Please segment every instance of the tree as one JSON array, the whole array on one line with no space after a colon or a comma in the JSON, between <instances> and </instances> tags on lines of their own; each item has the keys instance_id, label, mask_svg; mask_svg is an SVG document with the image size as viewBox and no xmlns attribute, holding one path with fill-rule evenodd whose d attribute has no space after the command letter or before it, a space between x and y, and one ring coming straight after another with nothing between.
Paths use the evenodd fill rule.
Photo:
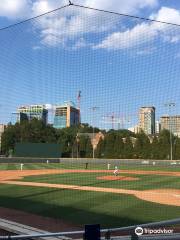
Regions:
<instances>
[{"instance_id":1,"label":"tree","mask_svg":"<svg viewBox=\"0 0 180 240\"><path fill-rule=\"evenodd\" d=\"M7 127L2 135L1 141L2 143L1 142L2 153L6 154L7 155L9 154L9 150L14 149L14 148L16 141L20 140L19 135L18 137L19 129L19 124L15 124L17 125L12 126L14 125L8 125L8 127Z\"/></svg>"},{"instance_id":2,"label":"tree","mask_svg":"<svg viewBox=\"0 0 180 240\"><path fill-rule=\"evenodd\" d=\"M98 158L103 158L106 156L104 155L105 149L105 143L104 139L100 139L99 144L98 142L97 148L95 152L95 157Z\"/></svg>"},{"instance_id":3,"label":"tree","mask_svg":"<svg viewBox=\"0 0 180 240\"><path fill-rule=\"evenodd\" d=\"M180 139L177 137L175 137L173 143L173 159L175 159L180 160Z\"/></svg>"},{"instance_id":4,"label":"tree","mask_svg":"<svg viewBox=\"0 0 180 240\"><path fill-rule=\"evenodd\" d=\"M56 129L49 125L45 125L41 120L33 119L30 121L23 121L14 125L9 124L2 135L2 153L7 155L14 150L15 144L20 142L43 143L58 143L61 145L62 153L62 157L71 157L75 156L84 157L92 157L93 148L92 148L91 139L85 133L92 133L93 129L89 124L79 124L79 125L61 129ZM95 153L95 157L102 158L121 158L164 159L170 159L170 131L163 129L158 136L153 136L152 143L150 143L149 137L143 132L135 134L127 130L115 130L103 131L104 139L101 139L98 144ZM173 159L180 159L180 138L176 137L172 133ZM99 128L95 128L95 132L99 132ZM134 141L132 142L132 137Z\"/></svg>"},{"instance_id":5,"label":"tree","mask_svg":"<svg viewBox=\"0 0 180 240\"><path fill-rule=\"evenodd\" d=\"M104 147L104 157L109 158L114 158L114 146L116 135L114 130L110 130L105 136L104 141L105 146Z\"/></svg>"},{"instance_id":6,"label":"tree","mask_svg":"<svg viewBox=\"0 0 180 240\"><path fill-rule=\"evenodd\" d=\"M160 132L159 137L159 144L158 151L160 159L170 159L170 132L168 130L164 129ZM174 139L174 137L172 134L172 139Z\"/></svg>"},{"instance_id":7,"label":"tree","mask_svg":"<svg viewBox=\"0 0 180 240\"><path fill-rule=\"evenodd\" d=\"M2 136L2 151L4 154L8 154L9 150L14 150L15 144L20 142L43 143L55 143L57 142L57 138L56 131L53 127L49 125L45 125L42 121L35 119L30 120L32 121L24 121L20 123L16 123L15 125L8 125L4 132Z\"/></svg>"},{"instance_id":8,"label":"tree","mask_svg":"<svg viewBox=\"0 0 180 240\"><path fill-rule=\"evenodd\" d=\"M157 137L155 136L154 135L153 140L151 146L151 154L150 158L153 159L161 159L161 152L159 150L159 141Z\"/></svg>"},{"instance_id":9,"label":"tree","mask_svg":"<svg viewBox=\"0 0 180 240\"><path fill-rule=\"evenodd\" d=\"M113 153L112 157L115 158L123 158L124 146L123 140L122 139L120 135L121 134L116 133L115 140L113 148Z\"/></svg>"},{"instance_id":10,"label":"tree","mask_svg":"<svg viewBox=\"0 0 180 240\"><path fill-rule=\"evenodd\" d=\"M88 158L92 157L92 152L93 150L91 142L89 137L87 136L80 136L79 141L79 153L80 157L88 157Z\"/></svg>"},{"instance_id":11,"label":"tree","mask_svg":"<svg viewBox=\"0 0 180 240\"><path fill-rule=\"evenodd\" d=\"M137 139L136 140L134 149L135 157L142 159L145 159L150 158L150 141L148 137L144 132L141 132L136 135Z\"/></svg>"},{"instance_id":12,"label":"tree","mask_svg":"<svg viewBox=\"0 0 180 240\"><path fill-rule=\"evenodd\" d=\"M125 141L124 147L123 158L129 159L130 157L130 159L134 157L134 150L132 142L130 137L128 135L125 140Z\"/></svg>"}]
</instances>

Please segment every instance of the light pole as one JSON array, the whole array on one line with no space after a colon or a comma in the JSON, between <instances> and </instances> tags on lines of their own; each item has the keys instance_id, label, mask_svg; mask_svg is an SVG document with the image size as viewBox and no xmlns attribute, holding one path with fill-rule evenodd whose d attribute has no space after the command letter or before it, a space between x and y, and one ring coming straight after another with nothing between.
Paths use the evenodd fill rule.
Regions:
<instances>
[{"instance_id":1,"label":"light pole","mask_svg":"<svg viewBox=\"0 0 180 240\"><path fill-rule=\"evenodd\" d=\"M77 160L79 157L79 139L78 132L76 136L77 148Z\"/></svg>"},{"instance_id":2,"label":"light pole","mask_svg":"<svg viewBox=\"0 0 180 240\"><path fill-rule=\"evenodd\" d=\"M166 103L165 106L166 107L170 108L169 109L169 124L170 138L170 159L173 160L173 150L172 135L172 130L171 115L171 108L174 107L175 107L175 103Z\"/></svg>"},{"instance_id":3,"label":"light pole","mask_svg":"<svg viewBox=\"0 0 180 240\"><path fill-rule=\"evenodd\" d=\"M93 139L92 144L93 142L92 146L93 144L93 160L95 156L94 140L94 135L95 137L94 128L94 112L98 109L100 108L95 106L90 108L93 112Z\"/></svg>"}]
</instances>

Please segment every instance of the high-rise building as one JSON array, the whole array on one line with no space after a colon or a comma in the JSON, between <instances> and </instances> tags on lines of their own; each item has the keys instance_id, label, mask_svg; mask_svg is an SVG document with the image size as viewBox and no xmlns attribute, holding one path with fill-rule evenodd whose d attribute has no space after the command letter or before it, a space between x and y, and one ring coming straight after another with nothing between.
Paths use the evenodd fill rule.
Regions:
<instances>
[{"instance_id":1,"label":"high-rise building","mask_svg":"<svg viewBox=\"0 0 180 240\"><path fill-rule=\"evenodd\" d=\"M139 133L139 125L135 125L135 126L128 128L128 130L135 133L135 134Z\"/></svg>"},{"instance_id":2,"label":"high-rise building","mask_svg":"<svg viewBox=\"0 0 180 240\"><path fill-rule=\"evenodd\" d=\"M159 133L161 129L161 125L159 121L156 121L155 123L156 127L155 125L155 130L156 134L160 134Z\"/></svg>"},{"instance_id":3,"label":"high-rise building","mask_svg":"<svg viewBox=\"0 0 180 240\"><path fill-rule=\"evenodd\" d=\"M75 107L74 103L70 102L65 103L61 105L57 105L55 108L54 125L53 123L54 128L63 128L68 127L79 124L80 122L80 110Z\"/></svg>"},{"instance_id":4,"label":"high-rise building","mask_svg":"<svg viewBox=\"0 0 180 240\"><path fill-rule=\"evenodd\" d=\"M2 141L1 142L2 135L6 127L6 125L2 124L0 124L0 152L1 150L1 143Z\"/></svg>"},{"instance_id":5,"label":"high-rise building","mask_svg":"<svg viewBox=\"0 0 180 240\"><path fill-rule=\"evenodd\" d=\"M141 107L139 111L139 126L140 130L144 131L147 134L155 134L155 107L151 106L152 107Z\"/></svg>"},{"instance_id":6,"label":"high-rise building","mask_svg":"<svg viewBox=\"0 0 180 240\"><path fill-rule=\"evenodd\" d=\"M161 129L166 129L170 131L175 135L179 137L180 137L180 115L176 115L174 116L162 116L160 119L161 125Z\"/></svg>"},{"instance_id":7,"label":"high-rise building","mask_svg":"<svg viewBox=\"0 0 180 240\"><path fill-rule=\"evenodd\" d=\"M18 108L17 113L18 111L18 121L21 122L23 120L33 120L31 119L35 118L39 120L42 120L46 125L47 123L48 111L45 106L46 105L25 105L27 106L22 106Z\"/></svg>"}]
</instances>

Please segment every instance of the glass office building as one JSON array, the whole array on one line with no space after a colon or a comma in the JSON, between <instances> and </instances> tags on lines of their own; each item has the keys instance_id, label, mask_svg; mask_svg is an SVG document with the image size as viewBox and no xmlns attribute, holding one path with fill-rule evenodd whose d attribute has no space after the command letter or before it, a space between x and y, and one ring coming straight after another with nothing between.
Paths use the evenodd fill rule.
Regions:
<instances>
[{"instance_id":1,"label":"glass office building","mask_svg":"<svg viewBox=\"0 0 180 240\"><path fill-rule=\"evenodd\" d=\"M145 133L149 135L154 134L155 134L155 107L151 106L153 107L141 107L139 113L139 129L145 132Z\"/></svg>"},{"instance_id":2,"label":"glass office building","mask_svg":"<svg viewBox=\"0 0 180 240\"><path fill-rule=\"evenodd\" d=\"M54 125L53 123L54 128L58 128L57 129L68 127L79 124L80 122L80 111L75 106L72 102L68 103L65 103L61 105L57 105L55 108Z\"/></svg>"},{"instance_id":3,"label":"glass office building","mask_svg":"<svg viewBox=\"0 0 180 240\"><path fill-rule=\"evenodd\" d=\"M179 137L180 137L180 116L178 115L174 115L176 116L162 116L160 119L161 129L166 129L170 131L175 135Z\"/></svg>"},{"instance_id":4,"label":"glass office building","mask_svg":"<svg viewBox=\"0 0 180 240\"><path fill-rule=\"evenodd\" d=\"M48 112L48 111L45 106L46 105L25 105L27 106L22 106L18 108L17 112L19 113L19 117L18 121L21 122L21 121L26 119L30 121L31 120L35 118L39 120L41 120L46 124L47 124Z\"/></svg>"}]
</instances>

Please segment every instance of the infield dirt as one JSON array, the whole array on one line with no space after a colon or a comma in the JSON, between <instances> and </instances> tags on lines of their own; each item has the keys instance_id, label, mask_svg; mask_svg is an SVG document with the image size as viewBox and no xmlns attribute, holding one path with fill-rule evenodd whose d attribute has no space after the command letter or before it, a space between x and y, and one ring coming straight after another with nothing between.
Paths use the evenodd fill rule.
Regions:
<instances>
[{"instance_id":1,"label":"infield dirt","mask_svg":"<svg viewBox=\"0 0 180 240\"><path fill-rule=\"evenodd\" d=\"M28 182L14 181L21 179L26 176L33 176L49 174L75 173L108 173L114 171L102 170L80 170L72 169L68 170L64 169L56 170L58 169L44 169L42 170L22 170L24 171L17 170L13 170L1 171L0 182L1 184L5 184L20 185L27 186L44 187L55 188L68 189L84 191L107 192L117 194L128 194L133 195L138 198L147 201L156 203L169 205L176 206L180 206L180 190L176 189L166 189L144 190L145 191L133 190L122 189L108 188L101 187L85 186L74 185L60 184L41 183L33 182ZM152 175L173 176L180 176L180 172L153 171L131 170L122 170L121 173L141 175Z\"/></svg>"}]
</instances>

